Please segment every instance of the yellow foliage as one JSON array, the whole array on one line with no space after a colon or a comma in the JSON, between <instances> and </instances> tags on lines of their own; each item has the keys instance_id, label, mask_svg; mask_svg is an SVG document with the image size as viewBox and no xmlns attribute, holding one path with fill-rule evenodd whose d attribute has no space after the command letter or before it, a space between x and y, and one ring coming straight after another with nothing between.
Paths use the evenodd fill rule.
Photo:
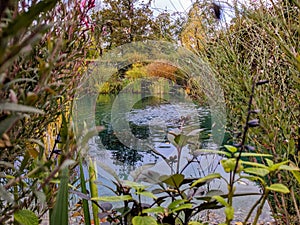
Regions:
<instances>
[{"instance_id":1,"label":"yellow foliage","mask_svg":"<svg viewBox=\"0 0 300 225\"><path fill-rule=\"evenodd\" d=\"M200 15L200 8L198 4L194 4L192 8L189 13L189 19L184 29L181 34L181 42L183 46L191 50L200 51L203 47L203 42L205 39L205 34L202 22L202 19Z\"/></svg>"}]
</instances>

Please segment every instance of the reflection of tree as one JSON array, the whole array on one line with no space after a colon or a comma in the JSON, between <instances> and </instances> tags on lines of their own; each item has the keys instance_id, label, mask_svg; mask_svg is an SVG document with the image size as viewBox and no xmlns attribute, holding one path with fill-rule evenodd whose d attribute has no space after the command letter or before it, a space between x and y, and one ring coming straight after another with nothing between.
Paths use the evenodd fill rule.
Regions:
<instances>
[{"instance_id":1,"label":"reflection of tree","mask_svg":"<svg viewBox=\"0 0 300 225\"><path fill-rule=\"evenodd\" d=\"M114 131L112 130L111 125L107 125L108 129L105 130L99 133L99 136L103 145L104 145L107 150L111 150L111 154L113 162L113 164L119 167L119 171L118 172L119 176L123 178L123 179L127 179L128 174L139 166L142 165L144 157L147 155L152 156L152 154L149 154L141 149L142 150L136 150L126 146L118 140L118 138L114 135ZM141 127L136 125L131 127L133 133L136 137L140 139L146 139L149 135L149 130L148 126Z\"/></svg>"}]
</instances>

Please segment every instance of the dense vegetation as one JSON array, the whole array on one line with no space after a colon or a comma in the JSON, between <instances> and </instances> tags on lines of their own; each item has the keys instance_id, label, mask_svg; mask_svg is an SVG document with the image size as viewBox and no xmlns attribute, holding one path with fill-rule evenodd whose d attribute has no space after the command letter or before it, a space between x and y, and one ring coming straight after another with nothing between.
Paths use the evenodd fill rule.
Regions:
<instances>
[{"instance_id":1,"label":"dense vegetation","mask_svg":"<svg viewBox=\"0 0 300 225\"><path fill-rule=\"evenodd\" d=\"M278 224L296 224L300 219L300 175L299 171L300 131L299 83L300 57L299 25L300 5L298 0L270 2L266 5L258 3L246 7L234 5L235 17L231 23L221 28L222 6L202 1L194 4L187 19L181 13L171 14L164 12L155 17L149 3L141 3L135 0L104 1L102 8L96 7L93 0L70 0L66 1L50 0L37 1L15 0L0 0L0 173L0 224L37 224L46 213L50 213L50 224L67 224L71 222L87 224L102 224L202 224L194 218L198 212L206 209L225 208L225 224L231 224L234 212L232 203L236 175L243 172L248 175L247 179L254 180L261 185L263 192L260 199L255 219L260 215L261 206L268 200ZM217 193L199 198L185 194L213 179L224 179L217 173L191 180L186 179L177 168L169 177L162 177L154 182L159 183L159 189L152 193L141 182L141 169L132 174L133 181L122 181L110 168L104 168L115 177L116 197L98 197L94 164L81 158L80 151L73 134L71 117L74 94L82 76L91 62L117 46L146 39L176 42L181 39L181 44L209 63L225 93L228 119L227 129L232 138L218 153L225 157L221 162L224 169L230 176L227 195ZM157 64L150 64L141 69L138 64L119 72L129 79L146 75L164 77L177 83L182 75L173 66L159 65L161 73L156 71ZM180 157L181 149L186 146L191 134L179 133L171 137ZM118 89L126 82L117 75L112 82ZM89 189L83 171L84 164L89 162ZM140 195L153 199L154 204L145 206L140 200ZM111 206L112 201L123 201L124 207L115 211ZM165 206L160 203L169 198L173 202ZM79 201L76 205L68 203L71 198ZM200 156L201 151L196 151L194 157ZM109 91L115 87L108 86ZM171 159L163 158L170 163Z\"/></svg>"}]
</instances>

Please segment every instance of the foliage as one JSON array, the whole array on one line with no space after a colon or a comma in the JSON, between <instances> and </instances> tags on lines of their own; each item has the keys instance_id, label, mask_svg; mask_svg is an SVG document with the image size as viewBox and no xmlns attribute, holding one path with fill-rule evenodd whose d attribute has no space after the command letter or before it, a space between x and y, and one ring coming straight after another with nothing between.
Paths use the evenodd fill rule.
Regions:
<instances>
[{"instance_id":1,"label":"foliage","mask_svg":"<svg viewBox=\"0 0 300 225\"><path fill-rule=\"evenodd\" d=\"M68 159L76 157L75 148L70 130L69 110L74 90L80 79L80 70L84 68L91 43L86 34L88 28L83 21L87 16L88 8L82 7L76 0L64 1L49 0L39 1L1 1L0 14L1 18L0 37L0 94L1 98L0 105L0 149L1 167L0 188L1 192L0 203L0 223L13 223L13 214L15 223L30 224L37 224L36 220L53 209L55 214L64 213L61 217L53 216L52 224L64 224L68 218L68 195L64 192L68 191L69 176L67 172L62 172L73 166ZM53 144L49 141L49 137L58 136ZM54 208L56 200L58 202ZM64 217L64 222L60 220Z\"/></svg>"},{"instance_id":2,"label":"foliage","mask_svg":"<svg viewBox=\"0 0 300 225\"><path fill-rule=\"evenodd\" d=\"M273 154L274 163L290 160L299 167L299 98L299 28L299 1L272 1L267 4L256 3L251 7L242 6L243 12L238 12L239 6L234 5L237 15L228 29L215 30L214 36L206 42L199 55L208 59L213 67L218 73L218 78L223 87L227 103L229 125L228 129L233 135L233 142L241 142L241 121L245 121L247 110L247 97L251 92L253 79L262 80L268 80L269 84L258 89L253 101L253 110L259 109L266 116L259 116L255 122L259 122L259 128L249 130L248 137L250 142L259 153ZM298 206L300 201L299 196L299 183L293 175L283 172L276 174L276 178L265 177L265 181L270 185L277 182L287 185L292 191L292 199L279 193L270 194L269 199L274 212L285 215L280 218L285 224L295 220L294 215L300 216Z\"/></svg>"}]
</instances>

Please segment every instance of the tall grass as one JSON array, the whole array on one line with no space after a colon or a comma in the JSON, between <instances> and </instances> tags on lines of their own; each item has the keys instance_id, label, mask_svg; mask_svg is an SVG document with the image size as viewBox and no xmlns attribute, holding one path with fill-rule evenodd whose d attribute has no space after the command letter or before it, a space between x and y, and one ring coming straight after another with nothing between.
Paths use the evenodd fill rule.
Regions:
<instances>
[{"instance_id":1,"label":"tall grass","mask_svg":"<svg viewBox=\"0 0 300 225\"><path fill-rule=\"evenodd\" d=\"M203 46L203 50L198 54L207 58L214 70L218 72L218 79L224 90L227 104L229 125L227 129L233 134L233 141L238 143L241 137L239 132L241 123L244 119L247 112L247 105L246 101L251 92L251 83L253 78L269 81L269 85L264 86L257 92L253 103L254 107L261 110L264 116L259 116L261 128L249 131L248 137L258 152L273 154L275 162L279 162L290 159L294 165L299 166L299 144L300 136L299 132L300 120L299 63L300 42L299 25L300 8L298 0L287 1L283 0L274 2L270 1L268 6L258 3L254 8L244 7L243 12L238 14L227 29L218 30L210 34L211 38ZM287 224L295 224L295 221L300 219L298 206L300 202L300 184L290 173L284 172L268 178L267 182L270 184L280 181L293 189L292 197L276 194L270 196L269 201L276 215L284 215L278 218Z\"/></svg>"}]
</instances>

